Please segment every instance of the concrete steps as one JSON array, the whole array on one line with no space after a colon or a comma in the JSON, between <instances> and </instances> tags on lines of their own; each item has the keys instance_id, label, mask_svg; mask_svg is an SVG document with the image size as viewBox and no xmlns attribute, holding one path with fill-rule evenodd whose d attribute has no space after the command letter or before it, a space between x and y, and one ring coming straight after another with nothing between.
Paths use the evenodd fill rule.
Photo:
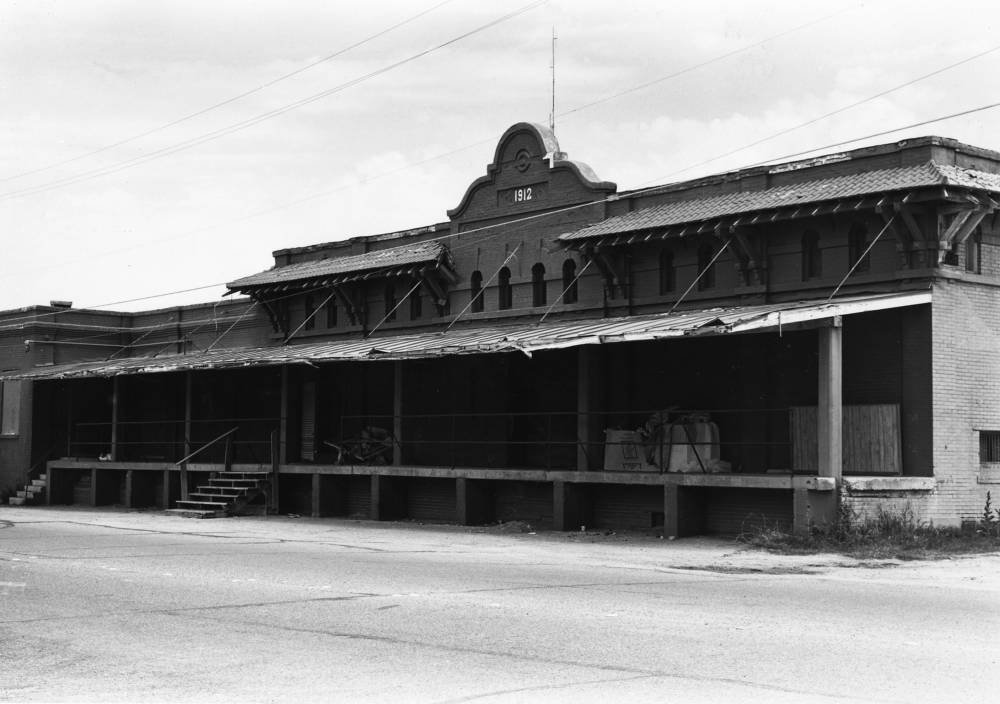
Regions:
<instances>
[{"instance_id":1,"label":"concrete steps","mask_svg":"<svg viewBox=\"0 0 1000 704\"><path fill-rule=\"evenodd\" d=\"M9 505L16 506L40 504L45 502L45 498L47 486L47 475L43 474L34 479L22 489L17 491L14 495L10 496L8 500Z\"/></svg>"},{"instance_id":2,"label":"concrete steps","mask_svg":"<svg viewBox=\"0 0 1000 704\"><path fill-rule=\"evenodd\" d=\"M198 486L195 491L189 493L189 499L176 501L176 508L166 510L169 513L185 517L200 518L217 518L240 513L248 504L261 494L270 479L270 474L266 472L224 472L211 477L208 484Z\"/></svg>"}]
</instances>

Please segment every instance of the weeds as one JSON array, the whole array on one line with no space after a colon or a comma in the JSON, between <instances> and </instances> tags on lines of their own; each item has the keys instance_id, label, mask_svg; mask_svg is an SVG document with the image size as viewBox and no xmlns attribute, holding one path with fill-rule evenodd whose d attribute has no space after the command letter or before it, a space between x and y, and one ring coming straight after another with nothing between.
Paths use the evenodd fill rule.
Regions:
<instances>
[{"instance_id":1,"label":"weeds","mask_svg":"<svg viewBox=\"0 0 1000 704\"><path fill-rule=\"evenodd\" d=\"M835 552L863 559L935 559L957 554L1000 552L1000 510L993 509L991 496L988 492L982 518L973 524L960 527L940 527L918 520L911 506L907 504L896 510L879 507L874 516L860 515L848 504L842 502L832 523L812 526L807 533L793 534L776 525L767 525L755 520L739 537L739 541L775 552L798 553Z\"/></svg>"},{"instance_id":2,"label":"weeds","mask_svg":"<svg viewBox=\"0 0 1000 704\"><path fill-rule=\"evenodd\" d=\"M1000 537L1000 509L994 509L992 503L991 492L987 491L984 509L977 529L987 536Z\"/></svg>"}]
</instances>

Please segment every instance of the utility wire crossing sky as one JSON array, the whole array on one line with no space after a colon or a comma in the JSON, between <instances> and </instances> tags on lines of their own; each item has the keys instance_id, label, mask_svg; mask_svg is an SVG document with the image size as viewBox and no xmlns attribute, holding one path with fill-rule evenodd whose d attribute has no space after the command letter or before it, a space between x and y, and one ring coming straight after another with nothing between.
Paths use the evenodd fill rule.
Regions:
<instances>
[{"instance_id":1,"label":"utility wire crossing sky","mask_svg":"<svg viewBox=\"0 0 1000 704\"><path fill-rule=\"evenodd\" d=\"M889 2L835 5L706 2L690 8L654 3L537 2L514 5L476 0L382 3L373 8L337 3L255 3L252 12L234 3L108 2L99 5L42 1L9 5L0 17L0 80L6 98L0 125L0 223L6 244L0 309L64 299L139 309L217 299L223 282L271 266L271 250L441 222L472 180L482 175L496 141L509 125L521 121L547 123L551 106L551 36L558 32L556 103L570 107L555 116L561 148L623 190L747 166L861 138L850 147L932 133L995 149L998 98L981 78L1000 69L995 38L1000 10L991 3L954 3L947 9Z\"/></svg>"}]
</instances>

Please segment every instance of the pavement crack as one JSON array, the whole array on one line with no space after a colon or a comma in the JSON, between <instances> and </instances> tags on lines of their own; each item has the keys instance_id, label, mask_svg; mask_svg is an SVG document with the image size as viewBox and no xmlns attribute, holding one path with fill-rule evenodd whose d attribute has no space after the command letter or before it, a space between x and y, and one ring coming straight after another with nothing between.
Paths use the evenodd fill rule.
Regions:
<instances>
[{"instance_id":1,"label":"pavement crack","mask_svg":"<svg viewBox=\"0 0 1000 704\"><path fill-rule=\"evenodd\" d=\"M635 676L598 678L555 684L547 684L482 692L466 696L438 701L433 704L462 704L466 702L471 702L486 698L506 696L531 692L542 692L569 689L573 687L595 684L616 683L621 683L645 679L651 679L656 675L633 675Z\"/></svg>"},{"instance_id":2,"label":"pavement crack","mask_svg":"<svg viewBox=\"0 0 1000 704\"><path fill-rule=\"evenodd\" d=\"M814 697L817 695L839 701L861 701L858 697L833 693L820 693L810 690L749 681L735 677L683 674L676 672L546 657L542 657L537 654L522 654L485 648L454 646L441 643L367 633L329 630L277 624L264 621L240 621L191 615L195 617L231 625L266 628L284 632L316 635L349 640L365 641L389 645L400 645L437 651L454 655L470 655L499 658L560 667L568 667L632 675L630 679L661 678L682 681L726 684L753 689ZM879 700L865 699L866 703L878 701L887 704L909 704L909 700Z\"/></svg>"}]
</instances>

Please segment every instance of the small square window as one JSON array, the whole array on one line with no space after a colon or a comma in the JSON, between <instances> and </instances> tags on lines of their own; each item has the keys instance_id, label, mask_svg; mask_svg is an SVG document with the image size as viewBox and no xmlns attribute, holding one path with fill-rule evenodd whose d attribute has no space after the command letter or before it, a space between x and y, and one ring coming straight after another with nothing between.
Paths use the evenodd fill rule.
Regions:
<instances>
[{"instance_id":1,"label":"small square window","mask_svg":"<svg viewBox=\"0 0 1000 704\"><path fill-rule=\"evenodd\" d=\"M979 431L980 447L980 463L1000 463L1000 431L987 431L983 430Z\"/></svg>"}]
</instances>

